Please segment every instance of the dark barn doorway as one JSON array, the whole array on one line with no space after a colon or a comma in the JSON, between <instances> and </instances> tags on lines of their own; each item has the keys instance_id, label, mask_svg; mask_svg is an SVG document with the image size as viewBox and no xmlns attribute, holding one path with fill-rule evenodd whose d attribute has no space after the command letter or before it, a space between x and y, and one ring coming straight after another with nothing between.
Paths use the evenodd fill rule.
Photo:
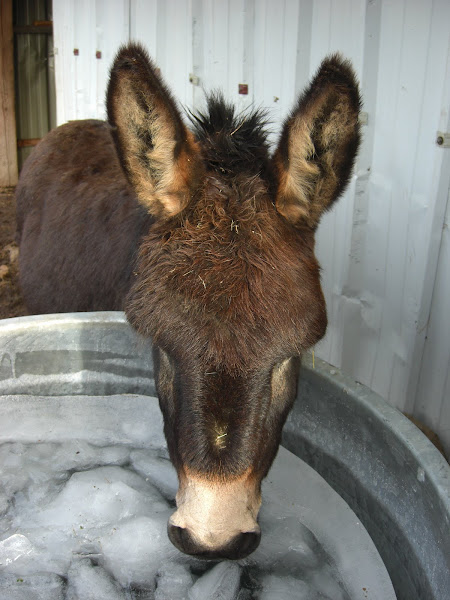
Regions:
<instances>
[{"instance_id":1,"label":"dark barn doorway","mask_svg":"<svg viewBox=\"0 0 450 600\"><path fill-rule=\"evenodd\" d=\"M15 102L18 160L19 171L35 144L51 129L56 126L56 101L54 67L52 12L52 0L13 0L14 59L15 89Z\"/></svg>"}]
</instances>

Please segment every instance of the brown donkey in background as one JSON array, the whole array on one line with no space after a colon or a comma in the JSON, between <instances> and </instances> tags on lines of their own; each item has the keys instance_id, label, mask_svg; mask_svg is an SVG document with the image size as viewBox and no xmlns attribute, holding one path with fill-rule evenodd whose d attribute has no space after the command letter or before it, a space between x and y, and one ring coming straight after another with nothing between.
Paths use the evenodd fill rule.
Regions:
<instances>
[{"instance_id":1,"label":"brown donkey in background","mask_svg":"<svg viewBox=\"0 0 450 600\"><path fill-rule=\"evenodd\" d=\"M30 311L37 313L124 309L133 328L153 341L156 381L170 455L178 474L177 509L167 525L171 541L184 552L210 558L240 558L255 550L261 537L257 517L261 501L260 486L276 454L283 425L295 397L301 354L322 338L326 328L326 312L313 240L320 217L343 191L349 179L359 143L360 95L350 64L336 55L326 59L284 124L278 148L270 157L262 112L238 114L218 95L208 97L208 114L191 115L192 131L186 127L175 102L142 47L132 44L120 50L112 68L107 97L108 123L92 120L68 123L52 131L37 147L24 167L17 190L17 204L21 286Z\"/></svg>"}]
</instances>

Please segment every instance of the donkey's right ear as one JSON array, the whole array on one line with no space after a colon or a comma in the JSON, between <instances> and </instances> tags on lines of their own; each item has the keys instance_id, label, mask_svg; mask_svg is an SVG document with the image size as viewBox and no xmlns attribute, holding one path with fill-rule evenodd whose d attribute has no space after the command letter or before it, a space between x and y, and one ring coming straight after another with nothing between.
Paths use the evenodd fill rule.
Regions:
<instances>
[{"instance_id":1,"label":"donkey's right ear","mask_svg":"<svg viewBox=\"0 0 450 600\"><path fill-rule=\"evenodd\" d=\"M358 118L361 105L358 83L350 63L337 54L324 60L310 85L301 96L296 106L284 125L279 145L273 159L278 178L278 187L276 201L277 211L296 227L316 228L322 215L343 192L349 180L360 141L360 127Z\"/></svg>"},{"instance_id":2,"label":"donkey's right ear","mask_svg":"<svg viewBox=\"0 0 450 600\"><path fill-rule=\"evenodd\" d=\"M140 201L153 215L165 218L176 215L186 207L198 183L201 165L197 145L192 134L185 126L172 96L162 81L157 70L143 47L137 44L130 44L121 48L116 56L111 71L107 94L107 113L122 166Z\"/></svg>"}]
</instances>

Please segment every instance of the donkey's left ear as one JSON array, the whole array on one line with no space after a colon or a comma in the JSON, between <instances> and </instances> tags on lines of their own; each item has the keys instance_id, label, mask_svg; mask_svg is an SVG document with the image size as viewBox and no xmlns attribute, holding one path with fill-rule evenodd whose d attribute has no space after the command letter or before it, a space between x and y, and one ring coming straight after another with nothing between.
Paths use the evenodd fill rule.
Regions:
<instances>
[{"instance_id":1,"label":"donkey's left ear","mask_svg":"<svg viewBox=\"0 0 450 600\"><path fill-rule=\"evenodd\" d=\"M107 107L108 117L122 166L140 201L153 216L165 218L178 214L186 207L198 183L201 163L197 146L192 134L184 124L180 113L172 96L163 82L155 66L142 46L132 43L119 50L112 67L107 94Z\"/></svg>"},{"instance_id":2,"label":"donkey's left ear","mask_svg":"<svg viewBox=\"0 0 450 600\"><path fill-rule=\"evenodd\" d=\"M361 103L357 80L349 62L338 55L333 55L323 61L309 88L302 94L294 110L284 124L279 144L273 158L278 177L278 186L276 202L277 210L295 226L316 228L323 212L328 209L344 190L350 178L360 140L359 114Z\"/></svg>"}]
</instances>

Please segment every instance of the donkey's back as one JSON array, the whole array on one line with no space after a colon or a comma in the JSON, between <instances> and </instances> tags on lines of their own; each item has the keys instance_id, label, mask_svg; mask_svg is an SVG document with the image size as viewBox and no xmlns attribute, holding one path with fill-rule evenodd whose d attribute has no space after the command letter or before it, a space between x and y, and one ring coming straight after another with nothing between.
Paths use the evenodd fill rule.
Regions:
<instances>
[{"instance_id":1,"label":"donkey's back","mask_svg":"<svg viewBox=\"0 0 450 600\"><path fill-rule=\"evenodd\" d=\"M24 166L16 192L17 214L17 236L20 247L20 282L27 307L31 313L72 312L95 310L122 310L125 296L130 286L135 256L141 236L149 228L151 218L138 202L132 189L124 176L111 135L111 128L106 122L95 120L71 121L50 132L38 145Z\"/></svg>"}]
</instances>

